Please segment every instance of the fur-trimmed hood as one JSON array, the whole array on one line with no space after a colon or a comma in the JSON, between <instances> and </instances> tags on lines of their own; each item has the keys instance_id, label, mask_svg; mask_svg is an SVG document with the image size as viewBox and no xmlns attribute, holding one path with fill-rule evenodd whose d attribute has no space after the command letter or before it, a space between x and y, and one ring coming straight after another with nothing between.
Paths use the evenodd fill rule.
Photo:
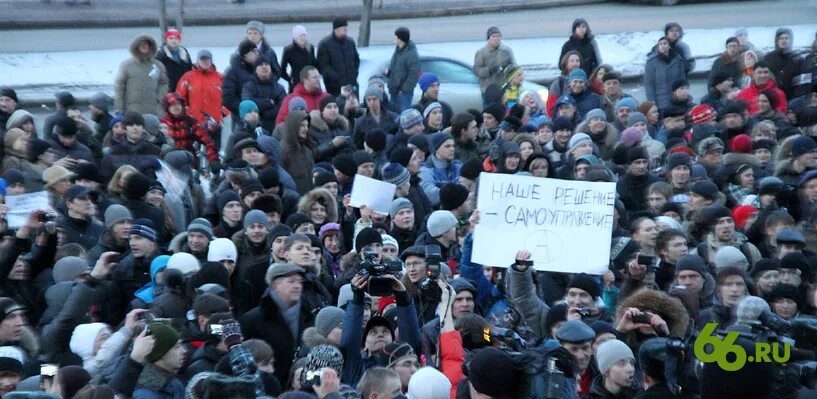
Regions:
<instances>
[{"instance_id":1,"label":"fur-trimmed hood","mask_svg":"<svg viewBox=\"0 0 817 399\"><path fill-rule=\"evenodd\" d=\"M605 130L603 144L611 150L614 148L617 143L618 136L618 132L614 125L608 122L605 122L606 125ZM577 127L575 131L578 132L583 132L589 135L593 140L594 144L598 145L599 143L594 139L599 137L591 133L589 129L589 122L581 122Z\"/></svg>"},{"instance_id":2,"label":"fur-trimmed hood","mask_svg":"<svg viewBox=\"0 0 817 399\"><path fill-rule=\"evenodd\" d=\"M309 211L312 205L317 202L324 206L326 209L326 218L325 223L333 222L337 222L338 218L337 203L330 193L326 189L320 188L316 188L304 194L301 198L298 205L298 212L309 215Z\"/></svg>"},{"instance_id":3,"label":"fur-trimmed hood","mask_svg":"<svg viewBox=\"0 0 817 399\"><path fill-rule=\"evenodd\" d=\"M310 120L310 128L318 130L322 132L326 132L330 130L330 128L326 121L322 118L320 110L313 110L309 112ZM338 124L340 129L345 131L349 131L349 122L347 118L343 115L339 115L336 123Z\"/></svg>"},{"instance_id":4,"label":"fur-trimmed hood","mask_svg":"<svg viewBox=\"0 0 817 399\"><path fill-rule=\"evenodd\" d=\"M679 299L672 297L666 293L648 288L642 288L619 302L616 313L614 326L618 324L628 308L634 307L644 311L650 311L662 317L667 323L671 335L675 337L684 337L689 324L689 316L687 311Z\"/></svg>"},{"instance_id":5,"label":"fur-trimmed hood","mask_svg":"<svg viewBox=\"0 0 817 399\"><path fill-rule=\"evenodd\" d=\"M129 47L129 51L133 57L143 62L154 58L158 48L157 44L154 38L148 35L140 35L135 38L131 43ZM139 54L138 49L139 45L144 41L147 41L149 46L149 50L146 56Z\"/></svg>"}]
</instances>

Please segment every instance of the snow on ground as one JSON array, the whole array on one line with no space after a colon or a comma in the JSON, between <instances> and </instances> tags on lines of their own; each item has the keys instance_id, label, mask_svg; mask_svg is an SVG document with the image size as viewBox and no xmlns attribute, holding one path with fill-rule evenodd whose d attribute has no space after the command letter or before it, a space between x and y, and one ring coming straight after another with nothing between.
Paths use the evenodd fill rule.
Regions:
<instances>
[{"instance_id":1,"label":"snow on ground","mask_svg":"<svg viewBox=\"0 0 817 399\"><path fill-rule=\"evenodd\" d=\"M130 56L126 49L38 53L0 53L0 83L15 87L22 98L51 101L53 92L60 90L71 90L78 98L85 98L98 91L112 93L114 79L120 62ZM612 65L626 76L636 76L642 74L647 54L663 33L659 31L644 32L629 32L596 36L603 61ZM534 81L548 80L558 76L557 59L565 39L560 37L529 39L508 39L503 42L513 49L518 63L526 69L528 79ZM735 27L718 29L690 29L685 32L684 41L688 43L694 56L698 58L696 70L708 70L717 55L723 51L726 39L733 34ZM485 42L445 42L419 45L420 54L439 55L456 59L469 65L473 64L473 55ZM749 40L763 52L771 51L776 27L750 27ZM811 46L817 24L792 26L795 48L804 49ZM363 59L382 59L385 63L391 54L392 46L376 46L360 50ZM234 46L210 48L217 66L222 72L227 66L229 57L235 50ZM195 55L199 48L192 47L188 51ZM275 48L280 57L282 48Z\"/></svg>"}]
</instances>

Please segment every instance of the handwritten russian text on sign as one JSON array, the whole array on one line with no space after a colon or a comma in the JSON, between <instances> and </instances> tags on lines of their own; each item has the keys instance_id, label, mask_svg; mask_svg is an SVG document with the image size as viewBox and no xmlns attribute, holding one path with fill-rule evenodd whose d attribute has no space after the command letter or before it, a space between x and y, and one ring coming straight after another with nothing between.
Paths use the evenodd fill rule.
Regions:
<instances>
[{"instance_id":1,"label":"handwritten russian text on sign","mask_svg":"<svg viewBox=\"0 0 817 399\"><path fill-rule=\"evenodd\" d=\"M482 173L480 177L477 208L481 211L481 221L475 228L472 258L474 262L489 266L507 267L514 262L516 251L524 249L532 253L532 259L537 270L576 273L602 274L608 269L612 230L614 223L613 209L616 197L615 183L597 183L489 173Z\"/></svg>"},{"instance_id":2,"label":"handwritten russian text on sign","mask_svg":"<svg viewBox=\"0 0 817 399\"><path fill-rule=\"evenodd\" d=\"M350 205L354 207L359 207L365 205L374 211L383 215L388 215L395 194L396 188L394 184L385 182L367 177L362 175L356 175L353 184L350 201Z\"/></svg>"},{"instance_id":3,"label":"handwritten russian text on sign","mask_svg":"<svg viewBox=\"0 0 817 399\"><path fill-rule=\"evenodd\" d=\"M6 218L9 228L15 229L24 225L26 219L31 212L40 209L50 209L48 194L46 191L30 193L5 197L5 202L9 209Z\"/></svg>"}]
</instances>

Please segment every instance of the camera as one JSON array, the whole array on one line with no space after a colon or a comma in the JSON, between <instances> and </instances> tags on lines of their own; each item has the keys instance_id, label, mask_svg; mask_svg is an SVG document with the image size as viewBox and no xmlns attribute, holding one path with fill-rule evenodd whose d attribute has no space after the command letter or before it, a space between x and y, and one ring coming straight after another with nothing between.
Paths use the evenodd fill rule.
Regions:
<instances>
[{"instance_id":1,"label":"camera","mask_svg":"<svg viewBox=\"0 0 817 399\"><path fill-rule=\"evenodd\" d=\"M398 261L387 261L383 263L377 263L376 260L380 254L374 250L362 250L363 260L359 265L358 275L368 275L368 293L373 296L387 296L391 294L392 290L392 279L385 277L388 275L398 276L402 270L402 264Z\"/></svg>"},{"instance_id":2,"label":"camera","mask_svg":"<svg viewBox=\"0 0 817 399\"><path fill-rule=\"evenodd\" d=\"M305 375L303 381L305 382L301 385L310 386L320 386L321 382L322 369L317 369L319 370L304 371Z\"/></svg>"},{"instance_id":3,"label":"camera","mask_svg":"<svg viewBox=\"0 0 817 399\"><path fill-rule=\"evenodd\" d=\"M223 325L219 324L211 324L209 328L210 330L210 334L214 336L218 336L222 334L223 330Z\"/></svg>"},{"instance_id":4,"label":"camera","mask_svg":"<svg viewBox=\"0 0 817 399\"><path fill-rule=\"evenodd\" d=\"M638 264L647 266L648 268L655 267L656 260L656 256L640 254L637 257L637 262Z\"/></svg>"},{"instance_id":5,"label":"camera","mask_svg":"<svg viewBox=\"0 0 817 399\"><path fill-rule=\"evenodd\" d=\"M578 307L577 312L583 319L591 316L591 308L579 308Z\"/></svg>"},{"instance_id":6,"label":"camera","mask_svg":"<svg viewBox=\"0 0 817 399\"><path fill-rule=\"evenodd\" d=\"M425 256L427 267L427 277L420 281L419 286L420 290L426 290L431 288L431 286L436 286L435 282L439 279L440 273L440 264L442 261L442 257L441 248L437 245L427 245L425 248Z\"/></svg>"},{"instance_id":7,"label":"camera","mask_svg":"<svg viewBox=\"0 0 817 399\"><path fill-rule=\"evenodd\" d=\"M41 212L38 216L38 221L41 222L46 223L51 222L55 222L59 216L57 212L51 211L47 211L49 212Z\"/></svg>"},{"instance_id":8,"label":"camera","mask_svg":"<svg viewBox=\"0 0 817 399\"><path fill-rule=\"evenodd\" d=\"M647 314L639 314L641 315L633 316L631 319L632 322L638 324L650 324L651 320L651 317Z\"/></svg>"}]
</instances>

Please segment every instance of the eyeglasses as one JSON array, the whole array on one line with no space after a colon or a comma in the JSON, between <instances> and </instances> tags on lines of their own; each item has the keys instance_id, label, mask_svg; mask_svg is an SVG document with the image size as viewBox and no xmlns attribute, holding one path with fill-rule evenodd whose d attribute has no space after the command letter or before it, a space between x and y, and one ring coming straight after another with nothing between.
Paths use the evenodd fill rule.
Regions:
<instances>
[{"instance_id":1,"label":"eyeglasses","mask_svg":"<svg viewBox=\"0 0 817 399\"><path fill-rule=\"evenodd\" d=\"M415 262L409 262L405 263L405 266L408 268L414 268L425 267L426 265L427 264L423 261L419 261Z\"/></svg>"}]
</instances>

